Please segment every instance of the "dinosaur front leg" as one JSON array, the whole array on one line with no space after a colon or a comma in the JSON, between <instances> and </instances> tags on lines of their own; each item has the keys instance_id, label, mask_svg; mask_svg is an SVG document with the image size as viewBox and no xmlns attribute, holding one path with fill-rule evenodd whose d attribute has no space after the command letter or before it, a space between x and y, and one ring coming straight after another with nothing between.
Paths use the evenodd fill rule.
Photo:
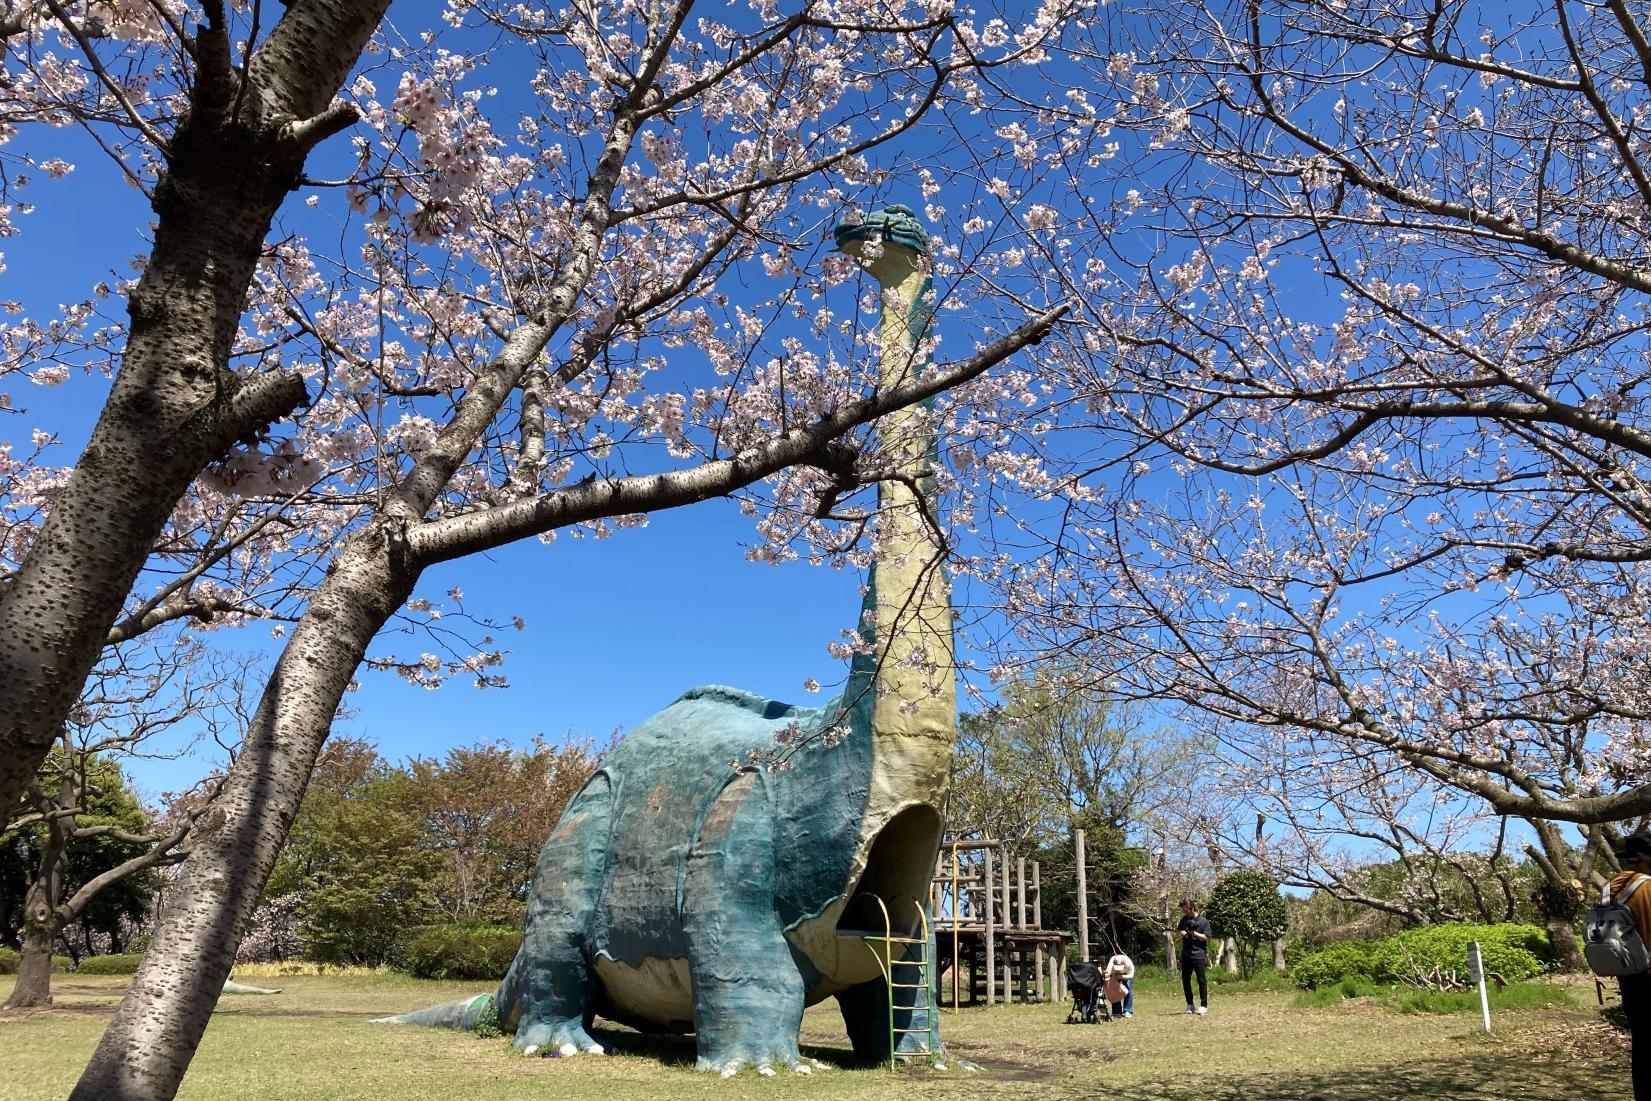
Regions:
<instances>
[{"instance_id":1,"label":"dinosaur front leg","mask_svg":"<svg viewBox=\"0 0 1651 1101\"><path fill-rule=\"evenodd\" d=\"M746 772L729 783L717 798L700 829L688 858L683 901L683 923L692 978L694 1019L698 1051L698 1069L716 1071L728 1077L748 1065L770 1075L778 1065L806 1073L811 1069L799 1058L798 1037L804 1005L804 985L775 909L773 827L770 806L757 776Z\"/></svg>"},{"instance_id":2,"label":"dinosaur front leg","mask_svg":"<svg viewBox=\"0 0 1651 1101\"><path fill-rule=\"evenodd\" d=\"M573 801L541 853L533 880L523 944L497 995L501 1027L515 1032L514 1046L525 1054L601 1053L603 1049L585 1030L593 1002L591 927L605 876L612 791L606 776L599 774Z\"/></svg>"}]
</instances>

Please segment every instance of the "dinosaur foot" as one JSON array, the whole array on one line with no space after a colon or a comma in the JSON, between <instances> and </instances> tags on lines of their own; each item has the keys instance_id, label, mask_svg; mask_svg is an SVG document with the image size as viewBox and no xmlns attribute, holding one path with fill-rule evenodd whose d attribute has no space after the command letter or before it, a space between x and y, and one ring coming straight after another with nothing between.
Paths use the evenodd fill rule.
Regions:
<instances>
[{"instance_id":1,"label":"dinosaur foot","mask_svg":"<svg viewBox=\"0 0 1651 1101\"><path fill-rule=\"evenodd\" d=\"M730 1078L747 1069L755 1069L758 1074L765 1077L775 1077L777 1066L802 1075L809 1075L816 1069L829 1069L816 1060L805 1060L795 1057L771 1060L751 1059L740 1057L731 1058L720 1063L702 1057L698 1062L696 1069L716 1072L723 1078Z\"/></svg>"},{"instance_id":2,"label":"dinosaur foot","mask_svg":"<svg viewBox=\"0 0 1651 1101\"><path fill-rule=\"evenodd\" d=\"M600 1055L605 1053L603 1046L591 1038L579 1022L568 1022L558 1026L547 1023L541 1023L523 1027L518 1030L514 1042L515 1048L526 1056L536 1055L546 1057L571 1056L583 1053Z\"/></svg>"}]
</instances>

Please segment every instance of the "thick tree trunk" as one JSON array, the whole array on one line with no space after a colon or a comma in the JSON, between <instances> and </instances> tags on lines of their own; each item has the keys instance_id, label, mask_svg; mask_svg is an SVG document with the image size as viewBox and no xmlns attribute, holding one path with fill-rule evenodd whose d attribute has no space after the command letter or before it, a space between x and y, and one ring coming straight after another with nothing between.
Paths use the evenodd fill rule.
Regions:
<instances>
[{"instance_id":1,"label":"thick tree trunk","mask_svg":"<svg viewBox=\"0 0 1651 1101\"><path fill-rule=\"evenodd\" d=\"M1552 822L1532 822L1541 847L1526 845L1526 852L1543 873L1543 881L1535 892L1535 901L1549 940L1554 959L1562 971L1586 972L1587 964L1578 939L1576 922L1589 896L1582 883L1590 877L1594 860L1591 849L1575 854Z\"/></svg>"},{"instance_id":2,"label":"thick tree trunk","mask_svg":"<svg viewBox=\"0 0 1651 1101\"><path fill-rule=\"evenodd\" d=\"M193 848L132 984L71 1096L74 1101L166 1101L175 1095L231 969L238 946L297 809L342 697L373 637L412 592L417 574L394 569L390 522L381 520L353 540L301 619L270 678L236 760L213 807L196 825Z\"/></svg>"},{"instance_id":3,"label":"thick tree trunk","mask_svg":"<svg viewBox=\"0 0 1651 1101\"><path fill-rule=\"evenodd\" d=\"M0 806L12 806L41 763L106 641L124 601L174 506L201 469L240 439L285 416L306 397L298 375L269 374L244 383L228 370L228 359L252 274L274 214L299 177L308 148L347 117L307 130L300 125L326 111L389 0L295 0L257 55L248 94L238 98L224 31L202 30L197 37L198 73L190 110L169 143L166 169L154 188L155 244L146 269L129 299L130 331L119 374L87 446L0 603Z\"/></svg>"},{"instance_id":4,"label":"thick tree trunk","mask_svg":"<svg viewBox=\"0 0 1651 1101\"><path fill-rule=\"evenodd\" d=\"M1226 938L1221 941L1219 960L1220 966L1229 974L1237 974L1239 970L1237 943L1233 938Z\"/></svg>"},{"instance_id":5,"label":"thick tree trunk","mask_svg":"<svg viewBox=\"0 0 1651 1101\"><path fill-rule=\"evenodd\" d=\"M1550 916L1543 922L1556 963L1560 970L1567 972L1585 972L1589 969L1582 952L1575 921L1568 917Z\"/></svg>"},{"instance_id":6,"label":"thick tree trunk","mask_svg":"<svg viewBox=\"0 0 1651 1101\"><path fill-rule=\"evenodd\" d=\"M1286 972L1288 968L1285 953L1285 938L1279 938L1272 941L1273 964L1274 970L1280 973Z\"/></svg>"},{"instance_id":7,"label":"thick tree trunk","mask_svg":"<svg viewBox=\"0 0 1651 1101\"><path fill-rule=\"evenodd\" d=\"M43 926L30 921L25 928L14 989L3 1006L7 1009L30 1008L49 1005L52 1000L50 985L54 933L50 925Z\"/></svg>"}]
</instances>

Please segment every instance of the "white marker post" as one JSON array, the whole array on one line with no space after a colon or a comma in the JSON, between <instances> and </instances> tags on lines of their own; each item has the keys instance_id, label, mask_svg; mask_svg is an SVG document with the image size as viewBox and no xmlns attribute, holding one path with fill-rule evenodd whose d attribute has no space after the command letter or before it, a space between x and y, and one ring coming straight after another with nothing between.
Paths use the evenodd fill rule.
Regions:
<instances>
[{"instance_id":1,"label":"white marker post","mask_svg":"<svg viewBox=\"0 0 1651 1101\"><path fill-rule=\"evenodd\" d=\"M1480 945L1475 941L1467 945L1469 975L1471 980L1477 983L1481 1004L1484 1026L1486 1033L1491 1032L1491 1022L1485 976Z\"/></svg>"}]
</instances>

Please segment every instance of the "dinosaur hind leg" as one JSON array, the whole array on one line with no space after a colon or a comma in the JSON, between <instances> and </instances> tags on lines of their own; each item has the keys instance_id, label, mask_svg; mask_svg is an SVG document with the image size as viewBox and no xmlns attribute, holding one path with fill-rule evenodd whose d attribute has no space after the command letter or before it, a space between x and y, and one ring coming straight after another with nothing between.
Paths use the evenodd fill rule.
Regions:
<instances>
[{"instance_id":1,"label":"dinosaur hind leg","mask_svg":"<svg viewBox=\"0 0 1651 1101\"><path fill-rule=\"evenodd\" d=\"M575 798L541 852L533 879L523 944L496 995L501 1026L515 1032L515 1047L525 1053L568 1054L603 1051L585 1029L594 1001L591 931L605 876L612 791L606 775L598 774Z\"/></svg>"}]
</instances>

